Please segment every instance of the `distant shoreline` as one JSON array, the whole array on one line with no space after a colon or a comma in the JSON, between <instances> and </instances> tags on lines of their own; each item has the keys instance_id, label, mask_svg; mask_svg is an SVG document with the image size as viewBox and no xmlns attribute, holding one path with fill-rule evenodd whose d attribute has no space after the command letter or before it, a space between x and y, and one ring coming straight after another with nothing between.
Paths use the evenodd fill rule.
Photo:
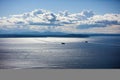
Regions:
<instances>
[{"instance_id":1,"label":"distant shoreline","mask_svg":"<svg viewBox=\"0 0 120 80\"><path fill-rule=\"evenodd\" d=\"M120 34L73 34L59 35L46 35L32 34L0 34L0 38L23 38L36 37L60 37L73 38L85 38L93 36L120 36Z\"/></svg>"},{"instance_id":2,"label":"distant shoreline","mask_svg":"<svg viewBox=\"0 0 120 80\"><path fill-rule=\"evenodd\" d=\"M67 38L71 37L69 38L74 37L82 38L85 37L89 37L89 35L79 34L74 34L60 35L42 35L28 34L0 34L0 38L22 38L27 37L25 38L30 37L69 37Z\"/></svg>"}]
</instances>

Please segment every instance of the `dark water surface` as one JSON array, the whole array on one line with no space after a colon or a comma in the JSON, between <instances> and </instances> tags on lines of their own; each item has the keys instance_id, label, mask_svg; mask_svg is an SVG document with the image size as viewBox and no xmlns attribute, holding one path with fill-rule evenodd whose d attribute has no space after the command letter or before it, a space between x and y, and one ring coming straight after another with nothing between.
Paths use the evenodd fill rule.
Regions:
<instances>
[{"instance_id":1,"label":"dark water surface","mask_svg":"<svg viewBox=\"0 0 120 80\"><path fill-rule=\"evenodd\" d=\"M113 36L107 36L109 37L103 36L98 36L100 37L81 38L0 38L0 69L16 69L33 68L37 69L41 68L64 69L120 69L120 38L118 35L117 37ZM67 43L65 44L61 44L62 42ZM88 43L85 43L85 41L88 41Z\"/></svg>"}]
</instances>

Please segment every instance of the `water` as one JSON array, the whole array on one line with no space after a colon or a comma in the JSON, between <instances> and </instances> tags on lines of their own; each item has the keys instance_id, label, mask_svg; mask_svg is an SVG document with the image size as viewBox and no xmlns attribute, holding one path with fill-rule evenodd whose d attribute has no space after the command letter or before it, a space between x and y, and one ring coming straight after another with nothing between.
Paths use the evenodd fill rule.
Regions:
<instances>
[{"instance_id":1,"label":"water","mask_svg":"<svg viewBox=\"0 0 120 80\"><path fill-rule=\"evenodd\" d=\"M118 35L117 37L113 36L101 36L97 37L81 38L0 38L0 69L30 69L28 68L37 69L44 69L42 68L53 69L119 69L120 67L120 38ZM65 45L61 44L62 42L66 43ZM88 41L88 43L85 43L85 41Z\"/></svg>"}]
</instances>

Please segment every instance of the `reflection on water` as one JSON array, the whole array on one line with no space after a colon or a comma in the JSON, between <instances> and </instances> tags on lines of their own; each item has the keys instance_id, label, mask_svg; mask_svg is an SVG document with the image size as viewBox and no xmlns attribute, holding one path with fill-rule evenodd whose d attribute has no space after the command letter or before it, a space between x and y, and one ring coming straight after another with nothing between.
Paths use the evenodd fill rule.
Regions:
<instances>
[{"instance_id":1,"label":"reflection on water","mask_svg":"<svg viewBox=\"0 0 120 80\"><path fill-rule=\"evenodd\" d=\"M87 68L85 69L94 68L102 68L100 69L107 68L120 68L120 63L119 65L120 59L119 60L120 54L120 38L118 37L91 37L89 38L0 38L0 68L2 69L13 68L17 69L30 68L56 68L60 69L63 68L70 69ZM64 45L60 44L63 42L67 44ZM85 43L85 41L88 41L88 43Z\"/></svg>"}]
</instances>

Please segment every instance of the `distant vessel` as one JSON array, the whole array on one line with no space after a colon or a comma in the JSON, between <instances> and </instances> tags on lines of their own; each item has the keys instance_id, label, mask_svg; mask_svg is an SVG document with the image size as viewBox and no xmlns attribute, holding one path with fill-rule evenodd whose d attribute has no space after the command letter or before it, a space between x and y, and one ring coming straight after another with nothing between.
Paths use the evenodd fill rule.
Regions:
<instances>
[{"instance_id":1,"label":"distant vessel","mask_svg":"<svg viewBox=\"0 0 120 80\"><path fill-rule=\"evenodd\" d=\"M61 44L65 45L66 44L62 42Z\"/></svg>"},{"instance_id":2,"label":"distant vessel","mask_svg":"<svg viewBox=\"0 0 120 80\"><path fill-rule=\"evenodd\" d=\"M85 41L85 43L88 43L88 41Z\"/></svg>"}]
</instances>

